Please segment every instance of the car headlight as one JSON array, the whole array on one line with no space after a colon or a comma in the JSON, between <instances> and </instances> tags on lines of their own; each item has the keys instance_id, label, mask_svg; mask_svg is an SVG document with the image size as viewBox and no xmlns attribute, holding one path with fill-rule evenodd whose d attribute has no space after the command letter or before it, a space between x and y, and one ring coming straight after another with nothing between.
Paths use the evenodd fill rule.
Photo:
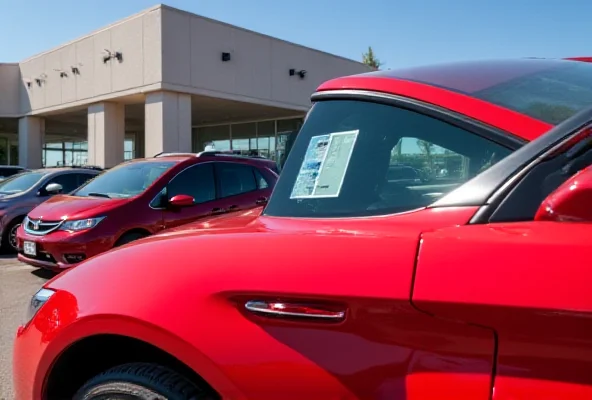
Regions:
<instances>
[{"instance_id":1,"label":"car headlight","mask_svg":"<svg viewBox=\"0 0 592 400\"><path fill-rule=\"evenodd\" d=\"M48 301L51 296L55 294L54 290L42 288L33 296L31 300L27 311L25 325L29 323L35 316L44 304Z\"/></svg>"},{"instance_id":2,"label":"car headlight","mask_svg":"<svg viewBox=\"0 0 592 400\"><path fill-rule=\"evenodd\" d=\"M64 221L60 227L60 230L71 231L79 231L93 228L101 221L106 217L97 217L95 218L91 218L80 220L68 220Z\"/></svg>"}]
</instances>

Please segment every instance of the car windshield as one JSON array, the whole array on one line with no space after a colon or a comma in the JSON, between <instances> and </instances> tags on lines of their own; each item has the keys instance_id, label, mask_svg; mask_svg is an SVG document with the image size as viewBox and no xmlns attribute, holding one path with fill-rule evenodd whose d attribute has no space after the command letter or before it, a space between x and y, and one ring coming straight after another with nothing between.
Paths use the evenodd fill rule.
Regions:
<instances>
[{"instance_id":1,"label":"car windshield","mask_svg":"<svg viewBox=\"0 0 592 400\"><path fill-rule=\"evenodd\" d=\"M39 180L48 173L42 172L31 171L13 175L4 180L0 182L0 194L14 194L22 192L27 190L34 186Z\"/></svg>"},{"instance_id":2,"label":"car windshield","mask_svg":"<svg viewBox=\"0 0 592 400\"><path fill-rule=\"evenodd\" d=\"M99 175L88 183L73 193L72 196L89 197L120 198L126 198L135 196L143 192L157 179L166 171L176 164L176 162L166 162L138 161L120 165Z\"/></svg>"},{"instance_id":3,"label":"car windshield","mask_svg":"<svg viewBox=\"0 0 592 400\"><path fill-rule=\"evenodd\" d=\"M320 102L314 105L295 142L264 213L269 216L318 218L351 217L391 214L425 207L510 154L513 150L469 131L423 114L387 105L364 101L334 100Z\"/></svg>"}]
</instances>

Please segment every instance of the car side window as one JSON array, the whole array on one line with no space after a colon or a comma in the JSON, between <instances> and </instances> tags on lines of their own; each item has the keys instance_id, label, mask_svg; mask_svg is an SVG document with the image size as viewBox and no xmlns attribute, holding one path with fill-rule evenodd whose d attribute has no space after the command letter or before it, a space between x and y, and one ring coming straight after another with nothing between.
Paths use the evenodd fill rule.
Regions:
<instances>
[{"instance_id":1,"label":"car side window","mask_svg":"<svg viewBox=\"0 0 592 400\"><path fill-rule=\"evenodd\" d=\"M219 183L220 190L219 194L221 198L233 196L257 190L257 183L251 166L245 164L220 162L216 164L216 172Z\"/></svg>"},{"instance_id":2,"label":"car side window","mask_svg":"<svg viewBox=\"0 0 592 400\"><path fill-rule=\"evenodd\" d=\"M97 175L85 173L80 173L75 175L77 175L78 182L78 186L76 187L79 187L83 185L89 181L90 180L92 179Z\"/></svg>"},{"instance_id":3,"label":"car side window","mask_svg":"<svg viewBox=\"0 0 592 400\"><path fill-rule=\"evenodd\" d=\"M257 168L253 168L253 170L257 184L258 189L264 189L269 187L269 184L262 174Z\"/></svg>"},{"instance_id":4,"label":"car side window","mask_svg":"<svg viewBox=\"0 0 592 400\"><path fill-rule=\"evenodd\" d=\"M510 148L471 131L422 113L384 104L354 100L332 100L315 103L300 131L265 211L265 215L282 217L333 218L393 214L426 207L513 152Z\"/></svg>"},{"instance_id":5,"label":"car side window","mask_svg":"<svg viewBox=\"0 0 592 400\"><path fill-rule=\"evenodd\" d=\"M46 187L47 184L56 183L61 185L63 189L61 193L66 194L71 192L76 189L79 185L78 184L79 180L78 179L78 174L74 173L65 173L52 178L47 182Z\"/></svg>"},{"instance_id":6,"label":"car side window","mask_svg":"<svg viewBox=\"0 0 592 400\"><path fill-rule=\"evenodd\" d=\"M168 199L181 194L192 196L197 204L215 200L216 196L216 189L214 175L213 163L203 163L191 166L181 172L170 181L166 190Z\"/></svg>"}]
</instances>

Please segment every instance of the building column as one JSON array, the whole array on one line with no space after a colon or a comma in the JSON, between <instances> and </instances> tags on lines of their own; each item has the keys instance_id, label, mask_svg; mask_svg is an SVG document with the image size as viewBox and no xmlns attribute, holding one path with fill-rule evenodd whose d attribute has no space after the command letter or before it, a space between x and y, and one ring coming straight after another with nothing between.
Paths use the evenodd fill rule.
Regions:
<instances>
[{"instance_id":1,"label":"building column","mask_svg":"<svg viewBox=\"0 0 592 400\"><path fill-rule=\"evenodd\" d=\"M88 142L88 164L105 168L113 167L124 161L125 119L125 104L106 102L91 105L88 109L88 128L87 132Z\"/></svg>"},{"instance_id":2,"label":"building column","mask_svg":"<svg viewBox=\"0 0 592 400\"><path fill-rule=\"evenodd\" d=\"M145 157L151 157L162 152L192 152L191 96L187 94L164 91L150 93L146 96L145 107L145 133L144 137L145 149Z\"/></svg>"},{"instance_id":3,"label":"building column","mask_svg":"<svg viewBox=\"0 0 592 400\"><path fill-rule=\"evenodd\" d=\"M44 118L28 116L23 118L19 119L18 132L19 154L19 165L29 169L40 168L42 167L42 155L45 130L45 122Z\"/></svg>"}]
</instances>

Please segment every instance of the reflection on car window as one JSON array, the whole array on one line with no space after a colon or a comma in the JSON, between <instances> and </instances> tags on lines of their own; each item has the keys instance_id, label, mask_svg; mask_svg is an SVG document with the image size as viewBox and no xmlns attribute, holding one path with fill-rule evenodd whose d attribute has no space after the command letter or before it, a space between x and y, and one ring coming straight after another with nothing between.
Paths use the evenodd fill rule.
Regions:
<instances>
[{"instance_id":1,"label":"reflection on car window","mask_svg":"<svg viewBox=\"0 0 592 400\"><path fill-rule=\"evenodd\" d=\"M260 171L255 168L252 170L254 171L257 182L257 185L258 189L264 189L269 187L269 184L263 176Z\"/></svg>"},{"instance_id":2,"label":"reflection on car window","mask_svg":"<svg viewBox=\"0 0 592 400\"><path fill-rule=\"evenodd\" d=\"M580 111L592 105L592 65L584 62L561 63L561 66L508 81L471 94L476 97L530 116L552 124L558 124Z\"/></svg>"},{"instance_id":3,"label":"reflection on car window","mask_svg":"<svg viewBox=\"0 0 592 400\"><path fill-rule=\"evenodd\" d=\"M216 171L220 185L220 197L227 197L257 190L257 185L252 167L248 165L228 163L216 163Z\"/></svg>"},{"instance_id":4,"label":"reflection on car window","mask_svg":"<svg viewBox=\"0 0 592 400\"><path fill-rule=\"evenodd\" d=\"M425 207L509 154L511 150L465 130L419 113L370 102L342 100L321 102L314 106L294 145L291 155L283 170L266 210L265 215L297 217L347 217L395 213Z\"/></svg>"},{"instance_id":5,"label":"reflection on car window","mask_svg":"<svg viewBox=\"0 0 592 400\"><path fill-rule=\"evenodd\" d=\"M14 175L5 180L0 183L0 194L13 194L25 191L29 189L35 185L42 177L47 174L44 172L27 172L15 175Z\"/></svg>"},{"instance_id":6,"label":"reflection on car window","mask_svg":"<svg viewBox=\"0 0 592 400\"><path fill-rule=\"evenodd\" d=\"M166 171L176 164L175 162L169 162L135 161L137 162L125 163L101 174L72 194L81 197L101 195L101 197L120 198L126 198L138 195L146 190L157 179Z\"/></svg>"},{"instance_id":7,"label":"reflection on car window","mask_svg":"<svg viewBox=\"0 0 592 400\"><path fill-rule=\"evenodd\" d=\"M167 193L168 199L180 194L192 196L196 204L203 203L214 200L216 196L213 163L204 163L191 166L183 171L171 180L167 187Z\"/></svg>"}]
</instances>

